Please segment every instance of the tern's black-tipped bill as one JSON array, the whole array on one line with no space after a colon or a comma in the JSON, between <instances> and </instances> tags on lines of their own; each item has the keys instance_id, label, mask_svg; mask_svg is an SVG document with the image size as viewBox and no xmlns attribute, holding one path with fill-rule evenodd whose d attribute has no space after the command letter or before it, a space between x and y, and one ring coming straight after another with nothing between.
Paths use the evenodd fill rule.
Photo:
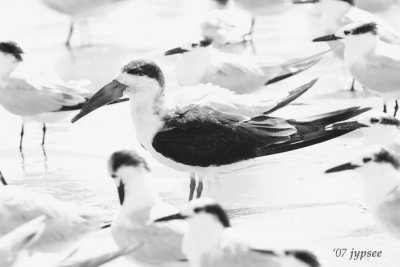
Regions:
<instances>
[{"instance_id":1,"label":"tern's black-tipped bill","mask_svg":"<svg viewBox=\"0 0 400 267\"><path fill-rule=\"evenodd\" d=\"M332 35L328 35L317 38L312 41L315 42L322 42L333 41L342 39L342 38L337 36L333 34Z\"/></svg>"},{"instance_id":2,"label":"tern's black-tipped bill","mask_svg":"<svg viewBox=\"0 0 400 267\"><path fill-rule=\"evenodd\" d=\"M179 47L177 48L176 48L169 50L164 53L164 55L169 56L167 55L182 54L189 51L189 50L184 49L180 47Z\"/></svg>"},{"instance_id":3,"label":"tern's black-tipped bill","mask_svg":"<svg viewBox=\"0 0 400 267\"><path fill-rule=\"evenodd\" d=\"M321 1L319 0L292 0L292 3L295 4L305 4L314 3L318 3Z\"/></svg>"},{"instance_id":4,"label":"tern's black-tipped bill","mask_svg":"<svg viewBox=\"0 0 400 267\"><path fill-rule=\"evenodd\" d=\"M361 166L350 163L346 163L341 165L340 165L329 169L324 172L327 173L331 173L343 171L349 170L353 170L360 167Z\"/></svg>"},{"instance_id":5,"label":"tern's black-tipped bill","mask_svg":"<svg viewBox=\"0 0 400 267\"><path fill-rule=\"evenodd\" d=\"M182 215L179 213L171 215L164 217L160 218L155 220L154 222L163 222L173 220L182 220L187 218L187 217Z\"/></svg>"}]
</instances>

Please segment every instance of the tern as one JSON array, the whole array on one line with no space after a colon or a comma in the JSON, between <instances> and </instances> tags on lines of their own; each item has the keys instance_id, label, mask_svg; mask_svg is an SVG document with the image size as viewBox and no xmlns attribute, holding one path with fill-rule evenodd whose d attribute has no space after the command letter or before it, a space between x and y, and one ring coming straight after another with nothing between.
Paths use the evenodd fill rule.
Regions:
<instances>
[{"instance_id":1,"label":"tern","mask_svg":"<svg viewBox=\"0 0 400 267\"><path fill-rule=\"evenodd\" d=\"M21 71L22 57L23 51L15 42L0 42L0 104L8 111L16 115L22 116L22 126L20 136L20 143L19 148L22 149L22 145L24 134L24 123L31 120L41 122L43 125L42 147L45 143L46 129L46 123L59 121L70 115L70 111L79 110L87 100L90 95L88 89L82 87L76 82L63 82L58 76L52 75L38 75Z\"/></svg>"},{"instance_id":2,"label":"tern","mask_svg":"<svg viewBox=\"0 0 400 267\"><path fill-rule=\"evenodd\" d=\"M292 76L301 72L311 67L320 61L323 54L332 51L329 50L310 57L285 61L277 57L268 57L264 58L260 57L234 54L222 52L214 48L211 40L204 40L197 43L193 43L166 51L164 55L171 55L180 54L181 56L176 66L176 73L179 83L184 86L196 85L202 83L211 83L241 94L250 93L266 85L274 83Z\"/></svg>"},{"instance_id":3,"label":"tern","mask_svg":"<svg viewBox=\"0 0 400 267\"><path fill-rule=\"evenodd\" d=\"M392 44L400 44L400 32L389 23L383 19L365 10L356 7L353 0L293 0L293 3L297 4L302 3L315 3L321 5L322 16L321 21L323 24L325 33L330 33L335 32L345 26L352 23L368 23L373 22L378 25L378 34L383 41Z\"/></svg>"},{"instance_id":4,"label":"tern","mask_svg":"<svg viewBox=\"0 0 400 267\"><path fill-rule=\"evenodd\" d=\"M331 173L348 170L355 170L364 179L364 192L366 203L380 225L392 235L400 239L400 174L399 170L400 166L400 155L392 150L379 145L375 145L365 149L363 152L350 162L337 166L326 171L326 173Z\"/></svg>"},{"instance_id":5,"label":"tern","mask_svg":"<svg viewBox=\"0 0 400 267\"><path fill-rule=\"evenodd\" d=\"M67 38L65 45L70 48L70 44L74 29L75 24L80 23L85 23L87 18L101 15L104 13L109 12L120 3L127 0L41 0L41 2L50 8L56 11L70 16L71 18L70 26Z\"/></svg>"},{"instance_id":6,"label":"tern","mask_svg":"<svg viewBox=\"0 0 400 267\"><path fill-rule=\"evenodd\" d=\"M19 258L21 253L25 250L29 249L39 238L43 233L46 226L45 222L46 220L46 216L39 216L39 217L27 222L13 230L1 236L0 237L0 267L11 267L15 265Z\"/></svg>"},{"instance_id":7,"label":"tern","mask_svg":"<svg viewBox=\"0 0 400 267\"><path fill-rule=\"evenodd\" d=\"M208 39L213 41L212 44L215 48L230 52L238 52L243 49L237 49L241 46L244 47L248 43L252 44L252 37L254 22L254 18L247 12L235 7L231 1L218 1L214 0L210 2L213 3L214 8L208 11L205 18L200 24L201 34L204 39Z\"/></svg>"},{"instance_id":8,"label":"tern","mask_svg":"<svg viewBox=\"0 0 400 267\"><path fill-rule=\"evenodd\" d=\"M392 44L400 44L400 33L385 20L369 12L356 7L353 0L293 0L293 3L297 4L306 3L313 3L321 5L321 22L323 26L324 34L329 34L337 31L348 24L355 23L364 23L375 22L379 27L379 37L385 42ZM329 44L331 48L341 48L339 49L335 49L335 53L341 58L343 58L343 44L339 42L330 42ZM354 79L351 87L351 91L354 91Z\"/></svg>"},{"instance_id":9,"label":"tern","mask_svg":"<svg viewBox=\"0 0 400 267\"><path fill-rule=\"evenodd\" d=\"M78 206L58 200L47 194L37 193L21 186L8 185L3 176L1 179L3 186L0 185L0 234L4 234L9 232L35 218L43 215L47 216L46 227L43 234L31 248L37 251L51 251L55 249L65 249L72 245L86 236L106 226L103 220L103 212L93 207L86 207Z\"/></svg>"},{"instance_id":10,"label":"tern","mask_svg":"<svg viewBox=\"0 0 400 267\"><path fill-rule=\"evenodd\" d=\"M217 0L216 2L220 2L220 7L229 7L233 6L243 10L251 14L252 16L250 25L250 29L248 32L241 30L247 28L237 27L239 21L234 22L234 29L236 30L230 29L227 33L223 31L221 32L228 36L230 35L226 34L229 33L237 38L241 39L244 43L250 41L253 47L253 52L255 52L254 47L252 40L252 36L254 31L256 18L258 16L263 16L274 15L279 14L287 10L288 4L290 4L290 0L270 0L266 1L262 0L235 0L221 1ZM240 18L240 20L246 22L240 22L241 26L246 25L245 23L249 21L246 14L237 13L236 17ZM237 36L238 31L235 29L239 29L244 34ZM222 23L219 23L224 26L226 26ZM228 20L231 21L231 19Z\"/></svg>"},{"instance_id":11,"label":"tern","mask_svg":"<svg viewBox=\"0 0 400 267\"><path fill-rule=\"evenodd\" d=\"M301 267L318 267L320 265L315 255L310 252L302 250L290 250L282 251L266 250L252 247L233 236L230 230L230 221L224 209L212 199L205 198L192 201L178 213L155 220L155 224L168 221L185 220L188 222L188 230L184 237L182 249L193 267L220 267L229 266L234 267L239 266L256 267L260 266Z\"/></svg>"},{"instance_id":12,"label":"tern","mask_svg":"<svg viewBox=\"0 0 400 267\"><path fill-rule=\"evenodd\" d=\"M377 112L369 112L361 115L355 120L333 124L331 127L337 130L342 129L358 129L362 132L363 137L361 145L364 147L374 145L379 145L390 148L396 151L400 152L400 121L396 118L385 113Z\"/></svg>"},{"instance_id":13,"label":"tern","mask_svg":"<svg viewBox=\"0 0 400 267\"><path fill-rule=\"evenodd\" d=\"M166 104L164 76L159 66L151 60L134 60L123 67L119 75L112 81L95 94L82 109L71 121L74 122L96 109L127 94L130 98L132 118L135 126L139 143L156 159L165 165L181 171L209 175L240 169L249 166L255 158L288 151L320 143L348 133L350 131L333 131L325 129L327 125L354 117L368 110L355 107L297 120L271 117L261 113L257 116L251 118L241 115L224 112L207 105L191 104L180 107L167 108Z\"/></svg>"},{"instance_id":14,"label":"tern","mask_svg":"<svg viewBox=\"0 0 400 267\"><path fill-rule=\"evenodd\" d=\"M344 57L346 65L348 69L355 79L368 89L378 92L382 97L384 101L384 112L387 112L386 103L390 100L396 100L396 104L394 112L394 116L396 116L398 109L397 99L400 97L400 77L398 74L400 71L400 45L395 45L389 44L381 40L378 31L378 26L375 22L361 24L359 23L353 23L345 26L334 34L314 39L313 42L340 40L345 46Z\"/></svg>"},{"instance_id":15,"label":"tern","mask_svg":"<svg viewBox=\"0 0 400 267\"><path fill-rule=\"evenodd\" d=\"M177 212L176 208L162 201L159 196L154 184L154 178L146 162L143 158L133 151L124 150L113 153L110 158L108 165L110 175L117 185L119 198L122 207L115 217L111 227L114 240L118 246L123 247L131 245L138 246L137 249L128 255L129 259L139 262L153 265L170 264L175 263L179 265L187 265L185 256L181 251L182 242L185 231L186 224L178 221L155 225L148 223L156 218L173 214Z\"/></svg>"}]
</instances>

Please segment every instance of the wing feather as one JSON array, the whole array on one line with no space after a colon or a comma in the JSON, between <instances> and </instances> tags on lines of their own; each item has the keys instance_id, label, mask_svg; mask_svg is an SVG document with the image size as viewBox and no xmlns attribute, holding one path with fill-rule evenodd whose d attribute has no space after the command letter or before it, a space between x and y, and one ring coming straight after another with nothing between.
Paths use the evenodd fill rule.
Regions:
<instances>
[{"instance_id":1,"label":"wing feather","mask_svg":"<svg viewBox=\"0 0 400 267\"><path fill-rule=\"evenodd\" d=\"M150 222L155 218L159 218L159 216L168 215L169 212L175 213L178 211L173 207L164 203L161 203L148 209L148 208L137 210L129 214L124 218L118 218L114 223L112 228L114 239L120 247L142 244L138 249L132 252L132 257L136 260L151 263L155 263L177 261L185 260L186 258L182 251L182 240L187 226L185 222L176 220L168 222L154 224Z\"/></svg>"},{"instance_id":2,"label":"wing feather","mask_svg":"<svg viewBox=\"0 0 400 267\"><path fill-rule=\"evenodd\" d=\"M46 250L53 247L56 243L61 246L77 241L85 235L100 228L102 224L102 217L96 209L89 211L80 210L80 209L71 204L60 201L48 195L36 193L21 187L8 185L1 188L0 199L0 233L6 233L27 222L39 216L44 215L48 218L46 221L46 230L34 247Z\"/></svg>"},{"instance_id":3,"label":"wing feather","mask_svg":"<svg viewBox=\"0 0 400 267\"><path fill-rule=\"evenodd\" d=\"M89 90L80 86L78 82L64 82L57 77L49 76L51 77L46 76L24 77L26 76L16 74L16 76L8 83L6 87L0 90L0 103L9 111L17 115L29 116L40 113L56 111L65 106L74 106L84 102L89 95Z\"/></svg>"}]
</instances>

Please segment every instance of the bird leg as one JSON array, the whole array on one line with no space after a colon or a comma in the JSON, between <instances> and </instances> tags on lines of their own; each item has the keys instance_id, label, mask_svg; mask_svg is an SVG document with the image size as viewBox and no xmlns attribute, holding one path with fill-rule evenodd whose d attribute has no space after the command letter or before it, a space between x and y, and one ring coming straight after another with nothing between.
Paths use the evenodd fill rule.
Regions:
<instances>
[{"instance_id":1,"label":"bird leg","mask_svg":"<svg viewBox=\"0 0 400 267\"><path fill-rule=\"evenodd\" d=\"M392 116L396 117L399 107L397 99L395 102L394 113L394 115Z\"/></svg>"},{"instance_id":2,"label":"bird leg","mask_svg":"<svg viewBox=\"0 0 400 267\"><path fill-rule=\"evenodd\" d=\"M42 127L43 133L42 142L42 146L44 146L45 142L45 137L47 128L46 127L45 123L43 123L43 129Z\"/></svg>"},{"instance_id":3,"label":"bird leg","mask_svg":"<svg viewBox=\"0 0 400 267\"><path fill-rule=\"evenodd\" d=\"M45 171L46 174L48 171L47 156L47 155L46 151L45 146L42 146L43 158L43 160Z\"/></svg>"},{"instance_id":4,"label":"bird leg","mask_svg":"<svg viewBox=\"0 0 400 267\"><path fill-rule=\"evenodd\" d=\"M20 143L19 148L21 152L22 150L22 145L24 133L24 124L23 122L20 134Z\"/></svg>"},{"instance_id":5,"label":"bird leg","mask_svg":"<svg viewBox=\"0 0 400 267\"><path fill-rule=\"evenodd\" d=\"M189 201L191 201L193 199L194 193L196 186L196 173L192 172L190 174L190 186Z\"/></svg>"},{"instance_id":6,"label":"bird leg","mask_svg":"<svg viewBox=\"0 0 400 267\"><path fill-rule=\"evenodd\" d=\"M355 80L353 77L351 87L350 86L350 91L353 92L355 91Z\"/></svg>"},{"instance_id":7,"label":"bird leg","mask_svg":"<svg viewBox=\"0 0 400 267\"><path fill-rule=\"evenodd\" d=\"M383 112L386 113L387 113L387 107L386 103L384 103L383 108Z\"/></svg>"},{"instance_id":8,"label":"bird leg","mask_svg":"<svg viewBox=\"0 0 400 267\"><path fill-rule=\"evenodd\" d=\"M254 34L255 21L255 17L253 15L252 19L251 26L249 34L250 38L250 43L252 50L253 55L256 55L256 50L254 42L253 34Z\"/></svg>"},{"instance_id":9,"label":"bird leg","mask_svg":"<svg viewBox=\"0 0 400 267\"><path fill-rule=\"evenodd\" d=\"M200 198L202 194L203 188L203 176L200 176L199 174L199 180L196 191L196 198Z\"/></svg>"},{"instance_id":10,"label":"bird leg","mask_svg":"<svg viewBox=\"0 0 400 267\"><path fill-rule=\"evenodd\" d=\"M65 45L68 47L66 48L70 48L70 43L74 30L74 23L72 19L71 20L70 26L66 42L65 41Z\"/></svg>"}]
</instances>

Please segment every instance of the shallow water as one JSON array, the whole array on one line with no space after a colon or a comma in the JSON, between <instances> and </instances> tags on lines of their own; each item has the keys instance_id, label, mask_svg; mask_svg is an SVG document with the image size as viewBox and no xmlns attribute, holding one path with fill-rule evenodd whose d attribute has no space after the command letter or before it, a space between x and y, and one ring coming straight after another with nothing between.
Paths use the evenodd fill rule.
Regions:
<instances>
[{"instance_id":1,"label":"shallow water","mask_svg":"<svg viewBox=\"0 0 400 267\"><path fill-rule=\"evenodd\" d=\"M244 171L223 175L217 179L206 182L205 194L215 197L227 208L240 235L254 243L274 246L278 244L305 245L317 248L329 266L399 266L398 242L388 237L375 227L374 222L361 200L360 179L351 173L326 176L322 174L325 169L347 159L359 146L359 133L352 133L336 140L301 150L260 159L254 167ZM153 58L159 62L165 71L170 91L176 84L173 68L176 57L162 58L162 52L191 40L196 40L198 29L197 24L205 9L203 1L165 0L138 1L134 0L104 16L89 20L92 46L80 46L85 36L75 35L73 40L74 50L69 52L62 44L67 32L69 18L44 8L38 1L26 0L0 2L0 27L1 39L17 41L26 51L26 62L31 68L49 70L57 73L65 80L90 79L90 90L97 90L111 79L124 63L137 58ZM59 198L79 204L89 204L105 209L106 216L111 217L118 207L117 195L113 183L107 174L106 159L112 152L121 149L136 149L142 151L137 143L127 103L101 109L75 124L65 123L49 124L45 151L41 147L41 125L36 123L28 124L25 130L24 148L22 156L18 148L21 119L0 108L0 120L2 124L0 143L0 154L1 170L10 183L26 186L38 191L52 194ZM292 105L273 115L297 117L315 114L353 105L367 105L382 108L379 98L360 92L353 96L345 91L351 81L339 59L327 56L319 65L300 75L266 89L273 95L278 91L288 91L319 76L318 84ZM309 41L321 34L316 11L309 7L303 6L288 10L285 14L259 19L256 25L255 43L258 54L274 53L289 58L311 55L327 48L319 44L314 44ZM164 167L148 157L152 164L162 197L174 205L185 205L188 193L188 175ZM383 259L355 262L335 258L332 250L336 247L383 250ZM97 238L88 241L90 249L83 250L82 255L99 252L113 245L109 235L99 237L103 245L99 246ZM107 266L130 266L123 259Z\"/></svg>"}]
</instances>

